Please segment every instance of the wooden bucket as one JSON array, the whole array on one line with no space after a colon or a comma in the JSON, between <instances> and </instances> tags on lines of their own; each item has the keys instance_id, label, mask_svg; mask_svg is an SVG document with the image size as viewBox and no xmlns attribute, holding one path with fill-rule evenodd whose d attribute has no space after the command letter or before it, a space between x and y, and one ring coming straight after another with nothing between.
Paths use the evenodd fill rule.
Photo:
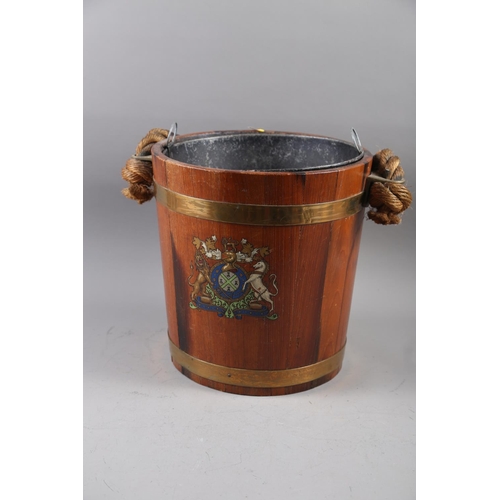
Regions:
<instances>
[{"instance_id":1,"label":"wooden bucket","mask_svg":"<svg viewBox=\"0 0 500 500\"><path fill-rule=\"evenodd\" d=\"M341 369L346 343L346 336L364 213L363 202L366 181L372 167L372 155L360 146L333 138L291 133L244 130L189 134L170 138L154 145L151 150L159 227L171 356L176 368L195 382L218 390L245 395L283 395L313 388L333 378Z\"/></svg>"}]
</instances>

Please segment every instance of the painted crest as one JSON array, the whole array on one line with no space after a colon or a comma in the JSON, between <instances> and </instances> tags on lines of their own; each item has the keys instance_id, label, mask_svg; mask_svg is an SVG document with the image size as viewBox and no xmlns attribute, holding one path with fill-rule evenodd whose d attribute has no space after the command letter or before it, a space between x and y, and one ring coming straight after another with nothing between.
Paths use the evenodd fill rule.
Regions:
<instances>
[{"instance_id":1,"label":"painted crest","mask_svg":"<svg viewBox=\"0 0 500 500\"><path fill-rule=\"evenodd\" d=\"M188 279L188 283L192 287L190 307L216 313L220 317L241 319L244 315L262 317L273 320L279 318L274 312L274 297L279 294L275 274L269 274L269 265L265 258L273 251L267 247L255 247L245 239L235 240L224 236L221 241L222 247L218 248L218 238L214 235L204 240L194 236L192 242L195 248L194 261L191 265L193 273Z\"/></svg>"}]
</instances>

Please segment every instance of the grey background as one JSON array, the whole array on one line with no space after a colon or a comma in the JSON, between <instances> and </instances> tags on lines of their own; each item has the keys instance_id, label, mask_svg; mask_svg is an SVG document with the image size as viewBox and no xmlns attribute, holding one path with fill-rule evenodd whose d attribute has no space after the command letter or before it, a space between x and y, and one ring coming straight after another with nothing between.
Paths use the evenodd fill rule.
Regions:
<instances>
[{"instance_id":1,"label":"grey background","mask_svg":"<svg viewBox=\"0 0 500 500\"><path fill-rule=\"evenodd\" d=\"M137 498L394 499L414 499L415 281L415 206L405 214L402 226L384 227L365 222L343 370L333 381L311 391L283 397L252 398L220 393L200 386L181 376L171 365L168 352L160 256L154 202L140 206L121 196L120 169L141 137L152 127L168 128L173 121L179 122L179 133L251 127L329 135L350 140L350 127L356 127L364 146L373 152L388 146L402 158L408 184L415 195L415 5L408 1L180 1L88 1L84 3L84 314L84 497L88 499Z\"/></svg>"}]
</instances>

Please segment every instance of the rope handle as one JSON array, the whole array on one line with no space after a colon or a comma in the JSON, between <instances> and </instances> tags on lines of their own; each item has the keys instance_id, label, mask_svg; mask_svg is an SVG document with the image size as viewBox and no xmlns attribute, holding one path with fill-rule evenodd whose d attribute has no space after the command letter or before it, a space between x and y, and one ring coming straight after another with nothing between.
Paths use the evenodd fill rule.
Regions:
<instances>
[{"instance_id":1,"label":"rope handle","mask_svg":"<svg viewBox=\"0 0 500 500\"><path fill-rule=\"evenodd\" d=\"M154 144L167 138L170 131L159 128L153 128L148 133L139 143L134 154L126 163L121 172L122 178L129 183L128 187L122 190L122 194L126 197L136 201L141 204L150 200L154 197L153 174L151 154L151 150Z\"/></svg>"},{"instance_id":2,"label":"rope handle","mask_svg":"<svg viewBox=\"0 0 500 500\"><path fill-rule=\"evenodd\" d=\"M412 195L408 189L404 184L404 171L400 164L400 159L389 149L383 149L373 157L372 174L368 176L366 183L365 194L365 204L372 206L367 215L368 218L377 224L384 225L393 225L400 224L401 220L401 214L412 204Z\"/></svg>"},{"instance_id":3,"label":"rope handle","mask_svg":"<svg viewBox=\"0 0 500 500\"><path fill-rule=\"evenodd\" d=\"M169 130L158 128L151 129L145 137L141 140L136 149L135 153L126 163L122 170L122 178L129 183L129 187L122 190L122 194L128 198L135 200L140 204L150 200L154 197L153 175L151 149L159 141L167 140L165 147L171 146L175 140L177 132L177 123L174 123Z\"/></svg>"},{"instance_id":4,"label":"rope handle","mask_svg":"<svg viewBox=\"0 0 500 500\"><path fill-rule=\"evenodd\" d=\"M402 212L408 208L412 201L412 195L404 183L404 171L400 165L400 158L394 155L390 149L382 149L373 158L372 174L367 178L365 193L365 205L370 205L371 209L367 212L367 217L377 224L386 225L400 224ZM154 195L153 175L151 153L153 145L172 136L174 124L170 130L158 128L151 129L138 145L134 154L126 163L122 170L122 178L129 183L129 187L122 190L123 195L141 204L152 199Z\"/></svg>"}]
</instances>

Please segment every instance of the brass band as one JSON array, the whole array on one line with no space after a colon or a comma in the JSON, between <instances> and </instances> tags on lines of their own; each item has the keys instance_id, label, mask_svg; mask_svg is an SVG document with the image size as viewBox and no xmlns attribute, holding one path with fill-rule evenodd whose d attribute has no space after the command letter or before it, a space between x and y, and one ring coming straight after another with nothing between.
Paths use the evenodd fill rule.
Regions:
<instances>
[{"instance_id":1,"label":"brass band","mask_svg":"<svg viewBox=\"0 0 500 500\"><path fill-rule=\"evenodd\" d=\"M158 202L176 212L187 216L221 222L249 225L270 226L279 226L302 225L322 223L345 218L355 214L362 209L361 199L362 193L344 199L323 203L300 205L260 205L229 203L193 197L171 191L155 182L155 195Z\"/></svg>"},{"instance_id":2,"label":"brass band","mask_svg":"<svg viewBox=\"0 0 500 500\"><path fill-rule=\"evenodd\" d=\"M311 365L284 370L255 370L232 368L215 364L193 357L180 349L169 340L171 356L174 361L192 373L210 380L236 386L262 388L274 388L291 386L312 381L331 373L341 367L345 349L345 344L342 349L332 356L324 360Z\"/></svg>"}]
</instances>

